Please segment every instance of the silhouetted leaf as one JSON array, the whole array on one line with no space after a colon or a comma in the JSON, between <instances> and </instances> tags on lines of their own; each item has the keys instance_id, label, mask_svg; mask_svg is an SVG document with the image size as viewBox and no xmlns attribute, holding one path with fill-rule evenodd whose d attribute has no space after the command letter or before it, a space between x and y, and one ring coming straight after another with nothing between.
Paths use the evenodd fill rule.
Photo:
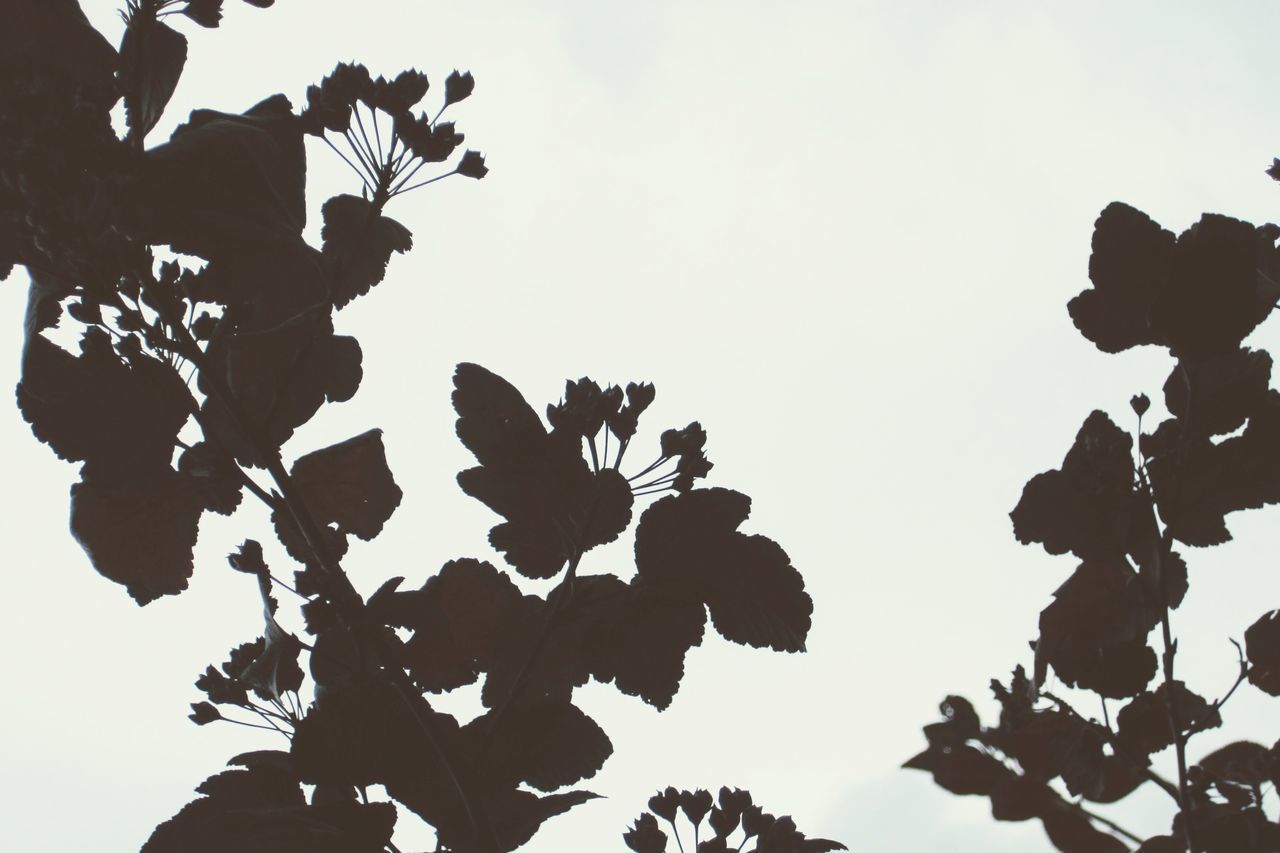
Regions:
<instances>
[{"instance_id":1,"label":"silhouetted leaf","mask_svg":"<svg viewBox=\"0 0 1280 853\"><path fill-rule=\"evenodd\" d=\"M738 533L736 528L749 516L750 498L740 493L720 488L697 490L664 498L654 503L643 515L637 529L635 550L638 575L646 583L676 596L707 603L716 629L730 641L782 651L802 651L810 625L812 602L785 552L774 542L762 536Z\"/></svg>"},{"instance_id":2,"label":"silhouetted leaf","mask_svg":"<svg viewBox=\"0 0 1280 853\"><path fill-rule=\"evenodd\" d=\"M1164 384L1166 407L1173 416L1179 418L1182 428L1190 434L1207 436L1234 432L1266 402L1273 361L1266 351L1245 349L1235 350L1202 362L1178 363Z\"/></svg>"},{"instance_id":3,"label":"silhouetted leaf","mask_svg":"<svg viewBox=\"0 0 1280 853\"><path fill-rule=\"evenodd\" d=\"M1176 426L1159 430L1153 444L1153 457L1147 466L1160 515L1175 538L1189 545L1201 546L1219 544L1232 538L1225 521L1225 514L1280 502L1280 393L1272 390L1251 416L1242 434L1214 444L1207 438L1181 434Z\"/></svg>"},{"instance_id":4,"label":"silhouetted leaf","mask_svg":"<svg viewBox=\"0 0 1280 853\"><path fill-rule=\"evenodd\" d=\"M482 367L462 363L455 374L454 406L459 415L456 432L465 446L474 453L481 466L461 472L457 478L464 491L508 519L491 530L490 541L521 574L538 579L555 576L574 555L614 540L630 521L632 498L629 486L621 475L609 468L593 474L582 455L581 436L558 430L548 433L533 410L513 386Z\"/></svg>"},{"instance_id":5,"label":"silhouetted leaf","mask_svg":"<svg viewBox=\"0 0 1280 853\"><path fill-rule=\"evenodd\" d=\"M1258 271L1274 266L1274 238L1248 223L1209 213L1176 239L1142 213L1124 204L1112 203L1102 212L1095 226L1090 272L1094 287L1073 298L1068 308L1078 329L1105 352L1117 352L1139 344L1167 345L1177 357L1203 359L1230 352L1266 316L1276 299L1275 286Z\"/></svg>"},{"instance_id":6,"label":"silhouetted leaf","mask_svg":"<svg viewBox=\"0 0 1280 853\"><path fill-rule=\"evenodd\" d=\"M1251 665L1248 674L1248 680L1260 689L1272 696L1280 696L1280 610L1273 610L1260 617L1245 631L1245 644L1247 656Z\"/></svg>"},{"instance_id":7,"label":"silhouetted leaf","mask_svg":"<svg viewBox=\"0 0 1280 853\"><path fill-rule=\"evenodd\" d=\"M285 96L276 94L238 115L200 109L192 113L188 123L177 128L168 143L146 152L130 202L141 218L135 223L136 235L151 243L168 243L177 251L212 259L296 238L305 226L305 155L300 124Z\"/></svg>"},{"instance_id":8,"label":"silhouetted leaf","mask_svg":"<svg viewBox=\"0 0 1280 853\"><path fill-rule=\"evenodd\" d=\"M420 590L389 593L376 603L370 602L370 615L386 624L414 630L404 648L404 661L414 681L425 690L440 692L473 683L481 672L489 670L507 649L507 638L518 628L528 622L538 606L533 597L523 596L507 576L485 562L466 559L448 562L438 574L428 579Z\"/></svg>"},{"instance_id":9,"label":"silhouetted leaf","mask_svg":"<svg viewBox=\"0 0 1280 853\"><path fill-rule=\"evenodd\" d=\"M322 209L324 224L321 234L323 242L323 257L330 274L332 303L338 309L359 296L363 295L383 279L387 265L393 252L405 253L412 248L412 236L408 229L395 220L385 216L368 201L362 198L343 194L329 199Z\"/></svg>"},{"instance_id":10,"label":"silhouetted leaf","mask_svg":"<svg viewBox=\"0 0 1280 853\"><path fill-rule=\"evenodd\" d=\"M611 576L602 576L599 581L602 602L586 653L592 676L605 683L612 681L620 692L640 697L660 710L669 706L684 674L684 659L688 650L702 642L706 615L703 603L646 582L640 577L627 586ZM574 582L580 586L584 578Z\"/></svg>"},{"instance_id":11,"label":"silhouetted leaf","mask_svg":"<svg viewBox=\"0 0 1280 853\"><path fill-rule=\"evenodd\" d=\"M532 697L517 701L500 716L495 710L478 717L463 728L463 734L477 745L477 753L486 756L483 766L485 778L493 782L514 786L522 782L538 790L549 792L591 777L601 768L613 750L610 739L594 720L571 703L553 698Z\"/></svg>"},{"instance_id":12,"label":"silhouetted leaf","mask_svg":"<svg viewBox=\"0 0 1280 853\"><path fill-rule=\"evenodd\" d=\"M158 827L142 849L143 853L226 853L229 849L246 853L381 853L391 837L396 819L396 808L390 803L308 805L286 753L267 751L239 755L231 761L247 769L225 771L206 780L196 790L205 795L184 807L178 814Z\"/></svg>"},{"instance_id":13,"label":"silhouetted leaf","mask_svg":"<svg viewBox=\"0 0 1280 853\"><path fill-rule=\"evenodd\" d=\"M195 409L194 401L176 372L150 356L140 355L127 364L115 354L105 331L90 328L81 339L81 355L75 357L38 335L30 335L24 348L22 378L17 390L18 406L37 437L51 446L59 457L71 461L89 461L100 472L124 473L170 467L177 434Z\"/></svg>"},{"instance_id":14,"label":"silhouetted leaf","mask_svg":"<svg viewBox=\"0 0 1280 853\"><path fill-rule=\"evenodd\" d=\"M1083 560L1115 558L1125 552L1129 521L1135 499L1133 481L1132 440L1101 411L1094 411L1085 421L1059 469L1038 474L1026 484L1021 499L1011 514L1015 535L1022 544L1041 543L1050 554L1073 553Z\"/></svg>"},{"instance_id":15,"label":"silhouetted leaf","mask_svg":"<svg viewBox=\"0 0 1280 853\"><path fill-rule=\"evenodd\" d=\"M1111 698L1125 698L1141 692L1155 674L1157 665L1155 653L1146 645L1146 637L1159 619L1136 572L1123 560L1085 562L1054 594L1055 600L1040 614L1040 639L1036 649L1036 682L1044 683L1046 665L1050 665L1065 684L1091 690Z\"/></svg>"},{"instance_id":16,"label":"silhouetted leaf","mask_svg":"<svg viewBox=\"0 0 1280 853\"><path fill-rule=\"evenodd\" d=\"M105 577L122 584L139 604L145 604L162 595L178 593L185 589L193 570L192 550L196 541L198 521L204 506L190 481L169 468L160 468L149 474L126 478L109 477L101 481L86 470L84 481L73 486L71 494L71 531L87 552L96 570Z\"/></svg>"},{"instance_id":17,"label":"silhouetted leaf","mask_svg":"<svg viewBox=\"0 0 1280 853\"><path fill-rule=\"evenodd\" d=\"M1182 681L1172 681L1172 691L1167 683L1159 685L1154 692L1144 692L1129 702L1117 715L1117 737L1124 746L1136 753L1147 754L1157 752L1175 742L1170 716L1169 701L1170 695L1181 727L1184 732L1216 727L1222 723L1217 711L1201 697L1187 688Z\"/></svg>"},{"instance_id":18,"label":"silhouetted leaf","mask_svg":"<svg viewBox=\"0 0 1280 853\"><path fill-rule=\"evenodd\" d=\"M131 15L120 47L120 79L124 94L127 121L131 138L142 140L157 123L175 90L187 57L187 40L183 35L158 21L155 16L144 12Z\"/></svg>"},{"instance_id":19,"label":"silhouetted leaf","mask_svg":"<svg viewBox=\"0 0 1280 853\"><path fill-rule=\"evenodd\" d=\"M381 430L373 429L347 440L308 454L296 460L291 469L292 479L310 514L320 524L334 523L338 530L368 540L377 536L400 502L402 495L387 464Z\"/></svg>"},{"instance_id":20,"label":"silhouetted leaf","mask_svg":"<svg viewBox=\"0 0 1280 853\"><path fill-rule=\"evenodd\" d=\"M306 423L325 401L342 402L354 395L362 377L362 353L355 338L335 335L327 313L304 313L283 324L263 330L237 330L219 347L211 348L208 369L222 371L228 388L255 423L250 425L270 447L280 447L300 424ZM255 439L243 433L236 421L214 395L207 398L202 411L203 424L244 464L265 466L255 449ZM206 393L214 391L202 372L199 384Z\"/></svg>"},{"instance_id":21,"label":"silhouetted leaf","mask_svg":"<svg viewBox=\"0 0 1280 853\"><path fill-rule=\"evenodd\" d=\"M935 783L953 793L964 795L988 795L1016 774L997 759L971 746L960 746L949 749L929 749L913 757L903 764L903 768L923 770L932 773Z\"/></svg>"},{"instance_id":22,"label":"silhouetted leaf","mask_svg":"<svg viewBox=\"0 0 1280 853\"><path fill-rule=\"evenodd\" d=\"M178 461L178 471L189 478L205 508L224 515L230 515L239 506L241 499L242 481L234 461L219 448L206 441L200 441L184 450Z\"/></svg>"}]
</instances>

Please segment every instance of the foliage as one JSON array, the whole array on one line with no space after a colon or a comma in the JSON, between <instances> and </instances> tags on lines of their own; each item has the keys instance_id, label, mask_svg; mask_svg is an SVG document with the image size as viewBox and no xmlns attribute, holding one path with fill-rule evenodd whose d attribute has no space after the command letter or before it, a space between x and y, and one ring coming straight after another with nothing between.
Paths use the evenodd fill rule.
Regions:
<instances>
[{"instance_id":1,"label":"foliage","mask_svg":"<svg viewBox=\"0 0 1280 853\"><path fill-rule=\"evenodd\" d=\"M929 747L904 765L929 772L940 786L954 793L989 796L996 820L1040 819L1052 843L1061 851L1228 851L1246 853L1280 850L1280 827L1263 809L1264 786L1280 784L1280 747L1243 740L1196 755L1192 738L1222 724L1221 708L1245 679L1271 695L1279 695L1280 631L1273 610L1245 629L1236 684L1212 702L1175 677L1176 642L1171 617L1189 591L1188 566L1177 546L1208 547L1229 541L1228 514L1280 502L1280 392L1270 389L1271 356L1241 343L1270 313L1280 295L1280 228L1209 214L1177 237L1131 206L1113 202L1096 221L1089 268L1092 286L1070 301L1068 311L1078 330L1105 353L1117 353L1142 344L1164 347L1176 361L1162 389L1169 417L1147 432L1141 424L1151 401L1141 393L1130 402L1137 419L1137 442L1099 410L1089 414L1060 466L1030 479L1010 517L1018 541L1074 558L1078 565L1041 613L1031 675L1019 666L1008 683L991 682L1001 710L998 724L984 727L970 702L952 695L941 704L944 720L924 727ZM1144 840L1091 811L1086 803L1115 803L1145 784L1159 785L1176 805L1168 833ZM1050 672L1065 686L1096 697L1088 707L1102 707L1102 721L1084 716L1062 697L1042 691ZM1172 746L1178 778L1168 780L1152 769L1152 757ZM1106 700L1123 703L1112 718ZM1159 654L1150 639L1159 627Z\"/></svg>"},{"instance_id":2,"label":"foliage","mask_svg":"<svg viewBox=\"0 0 1280 853\"><path fill-rule=\"evenodd\" d=\"M622 464L639 432L639 419L656 393L648 383L601 387L587 377L567 383L564 399L547 407L548 426L510 383L480 366L461 363L454 376L457 435L478 463L457 476L462 489L502 517L489 534L506 567L463 557L412 583L393 577L366 599L341 568L349 537L376 538L402 500L377 429L285 461L285 443L326 404L353 398L364 374L359 341L336 331L336 312L380 283L393 256L412 249L412 233L384 211L395 196L452 175L482 179L489 169L475 150L454 157L465 137L442 114L474 90L472 74L448 74L435 111L413 112L431 89L427 75L415 70L375 80L361 64L342 64L308 92L300 114L278 93L237 114L197 110L160 145L144 146L179 83L189 50L174 15L208 28L221 22L222 0L129 0L118 52L93 30L74 0L14 0L1 41L0 274L23 264L31 279L18 406L35 434L62 459L83 464L71 497L71 528L97 570L143 605L187 589L202 515L234 512L246 490L270 509L275 535L299 566L292 588L276 578L258 541L246 540L228 562L258 580L264 630L199 676L193 722L231 721L280 731L289 748L241 754L196 789L202 795L158 827L143 850L346 851L395 849L390 837L406 808L435 828L441 850L503 852L524 844L545 820L597 796L573 786L595 775L614 748L602 728L573 702L573 690L593 678L663 709L678 692L687 652L702 641L707 621L730 642L789 652L804 651L813 607L801 577L779 545L743 528L751 499L731 489L696 487L711 469L699 424L660 433L654 460L626 476ZM320 139L356 171L363 188L325 202L319 250L305 242L306 135ZM635 572L630 578L583 572L586 553L621 536L635 521ZM475 683L484 675L481 715L464 722L433 708L429 697ZM309 639L304 641L277 622L279 588L298 595ZM46 335L59 324L79 335L78 352L67 352ZM511 573L556 583L545 595L525 592ZM118 139L109 112L122 99L127 133ZM418 180L420 169L453 160L454 166ZM368 787L381 786L393 802L371 801Z\"/></svg>"},{"instance_id":3,"label":"foliage","mask_svg":"<svg viewBox=\"0 0 1280 853\"><path fill-rule=\"evenodd\" d=\"M824 853L848 849L840 843L822 839L810 839L798 830L790 816L776 817L753 803L750 791L721 787L717 803L708 790L688 791L669 787L651 797L648 804L649 811L640 815L623 839L634 853L665 853L668 837L658 823L657 817L669 825L680 850L686 849L681 841L676 821L681 812L693 829L693 842L689 850L699 853L725 853L742 850L751 841L753 853ZM704 818L712 834L705 840L698 840ZM729 839L736 834L742 838L735 844Z\"/></svg>"}]
</instances>

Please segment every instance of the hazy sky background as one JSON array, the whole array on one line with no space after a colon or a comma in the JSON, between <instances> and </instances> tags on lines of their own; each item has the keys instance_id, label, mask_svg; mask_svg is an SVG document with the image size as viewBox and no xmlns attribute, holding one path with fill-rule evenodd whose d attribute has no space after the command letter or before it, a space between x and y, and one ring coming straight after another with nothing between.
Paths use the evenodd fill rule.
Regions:
<instances>
[{"instance_id":1,"label":"hazy sky background","mask_svg":"<svg viewBox=\"0 0 1280 853\"><path fill-rule=\"evenodd\" d=\"M994 824L986 799L954 797L898 765L918 751L943 695L964 693L991 713L987 682L1028 661L1038 613L1075 564L1016 544L1007 515L1029 476L1057 465L1093 407L1132 429L1128 397L1143 390L1156 402L1171 362L1159 351L1104 356L1074 331L1064 304L1086 285L1091 224L1108 201L1126 200L1178 232L1209 210L1259 222L1276 217L1280 189L1261 172L1280 151L1275 91L1280 10L1273 3L595 2L282 1L264 12L230 0L220 31L173 19L192 41L187 72L153 145L198 106L237 112L279 90L295 102L339 60L356 59L387 75L415 65L440 85L453 67L474 71L477 90L452 116L493 170L481 183L454 178L393 201L388 212L415 232L415 251L394 261L386 281L335 318L364 348L365 381L353 402L327 407L285 447L289 459L379 425L405 501L375 543L355 543L344 565L365 593L393 574L415 586L451 557L491 557L485 538L495 516L459 491L453 476L473 460L454 438L450 375L457 361L477 361L511 380L537 409L560 396L565 377L654 381L658 394L628 457L645 463L661 429L701 420L715 467L710 481L754 496L747 532L768 534L787 549L816 602L809 654L795 657L736 647L712 634L690 654L683 686L667 713L594 684L577 701L609 731L616 753L587 787L607 796L551 821L525 851L623 850L620 834L658 787L746 786L770 811L793 814L802 830L866 851L1048 851L1039 824ZM272 538L264 515L250 501L230 522L206 515L190 591L138 610L121 588L98 577L66 530L73 466L58 462L11 409L0 411L0 435L9 463L2 532L10 555L0 642L6 650L0 819L7 847L24 850L132 850L194 795L191 789L238 751L284 745L250 730L186 720L198 672L262 630L253 580L228 570L223 556L245 537ZM1230 518L1237 544L1191 555L1191 594L1174 618L1181 674L1205 696L1221 695L1234 675L1233 637L1280 600L1275 516L1264 511ZM1192 757L1238 737L1274 738L1274 707L1246 686L1227 708L1228 729L1200 736ZM359 183L324 146L309 145L311 238L324 200ZM16 384L26 276L16 272L0 291L5 327L2 385ZM1164 831L1173 809L1160 792L1143 791L1115 814L1139 834ZM624 543L588 557L583 571L630 571ZM121 33L114 2L81 1L113 43ZM1252 341L1274 346L1275 326L1263 325Z\"/></svg>"}]
</instances>

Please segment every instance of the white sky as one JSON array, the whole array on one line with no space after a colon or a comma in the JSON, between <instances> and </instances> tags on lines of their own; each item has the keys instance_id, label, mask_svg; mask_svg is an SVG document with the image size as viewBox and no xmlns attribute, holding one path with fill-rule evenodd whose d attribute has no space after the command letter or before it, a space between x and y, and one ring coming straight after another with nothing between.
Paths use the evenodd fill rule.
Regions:
<instances>
[{"instance_id":1,"label":"white sky","mask_svg":"<svg viewBox=\"0 0 1280 853\"><path fill-rule=\"evenodd\" d=\"M642 422L655 446L658 429L702 420L715 469L710 480L755 498L748 530L779 540L803 574L816 605L808 655L786 656L735 647L713 635L691 653L682 689L665 714L598 685L577 695L611 735L616 753L587 787L607 796L548 823L526 851L624 849L619 836L657 787L745 786L772 812L793 814L802 830L866 851L1047 851L1039 824L994 824L984 799L954 797L898 765L916 752L944 694L962 693L990 708L986 682L1028 659L1037 613L1074 564L1015 544L1007 516L1029 476L1059 464L1083 418L1098 406L1129 427L1128 396L1143 390L1157 402L1170 362L1157 351L1103 356L1073 330L1064 304L1085 286L1092 220L1110 200L1126 200L1177 232L1209 210L1260 222L1275 217L1280 189L1261 173L1280 149L1275 93L1280 8L1265 2L1180 3L704 2L466 2L286 0L263 12L231 0L220 31L179 24L192 39L188 70L154 145L196 106L238 111L279 90L295 102L340 59L360 59L377 75L419 66L439 85L454 66L475 72L477 91L453 116L493 170L482 183L455 178L395 201L388 212L414 230L416 250L394 262L386 281L335 319L364 346L365 382L353 402L327 408L285 448L293 457L379 425L405 499L378 541L354 545L344 564L365 593L393 574L415 585L451 557L489 555L485 535L495 516L457 489L453 476L472 460L453 436L452 365L474 360L507 377L537 408L560 395L565 377L654 381L658 399ZM10 553L0 647L6 648L0 819L9 848L133 850L235 752L280 744L233 726L194 727L186 718L197 672L261 630L253 580L227 570L223 556L244 537L271 538L256 507L228 521L205 516L191 590L139 610L119 587L97 577L66 530L68 487L77 473L37 443L13 407L0 413L10 475L0 529ZM1189 602L1175 616L1181 673L1206 696L1218 696L1233 678L1233 637L1280 600L1273 555L1280 539L1267 512L1230 519L1239 544L1192 555ZM1248 687L1227 707L1228 732L1202 735L1203 750L1243 736L1271 742L1267 704ZM324 199L359 185L325 147L310 146L312 234ZM16 273L0 292L7 323L0 384L16 384L25 277ZM1172 807L1148 791L1114 813L1139 833L1163 832ZM625 546L589 556L583 571L629 571ZM92 19L116 40L115 3L82 0ZM1264 326L1253 341L1273 346L1274 327Z\"/></svg>"}]
</instances>

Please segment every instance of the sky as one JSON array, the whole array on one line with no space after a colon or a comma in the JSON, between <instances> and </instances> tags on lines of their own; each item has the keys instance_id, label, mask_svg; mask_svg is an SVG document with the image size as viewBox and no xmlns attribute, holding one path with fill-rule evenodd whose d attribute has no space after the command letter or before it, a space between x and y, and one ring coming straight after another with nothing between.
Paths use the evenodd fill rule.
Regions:
<instances>
[{"instance_id":1,"label":"sky","mask_svg":"<svg viewBox=\"0 0 1280 853\"><path fill-rule=\"evenodd\" d=\"M1086 286L1091 225L1107 202L1127 201L1177 233L1211 210L1259 223L1275 217L1280 189L1262 173L1280 149L1275 89L1280 8L1268 3L724 2L481 2L282 0L266 11L230 0L219 31L178 22L191 41L187 70L166 116L147 141L157 145L197 106L237 112L278 91L295 103L340 60L361 60L377 75L417 66L438 85L454 67L475 73L476 92L453 116L492 170L482 182L454 178L396 199L387 212L414 231L415 250L394 260L385 281L334 319L363 344L365 380L352 402L326 408L285 446L288 459L378 426L404 500L377 541L354 544L343 565L366 594L395 574L416 585L453 557L495 558L485 540L495 516L459 490L453 477L473 460L453 436L452 367L476 361L512 381L536 408L560 398L565 378L654 382L658 394L641 431L702 422L715 468L708 481L754 497L746 532L768 535L786 548L816 604L806 655L744 649L712 635L690 654L681 691L665 713L595 684L575 698L610 734L616 753L586 787L605 796L550 822L523 851L624 849L619 836L659 787L743 787L805 831L866 851L1049 851L1039 824L995 824L984 799L954 797L900 764L925 746L921 732L946 694L965 694L993 717L987 682L1029 661L1038 613L1075 564L1015 543L1008 516L1029 476L1059 465L1082 421L1096 407L1133 430L1128 397L1144 391L1156 402L1171 364L1162 351L1102 355L1073 329L1064 305ZM266 515L250 505L228 520L205 515L190 591L139 609L119 587L97 576L67 530L68 489L78 473L38 443L13 407L0 415L8 472L0 530L11 554L0 629L7 679L0 719L9 735L0 780L0 823L15 850L134 850L234 753L283 745L235 726L194 727L186 717L198 672L262 630L254 581L227 569L224 556L244 538L270 539ZM1180 673L1207 697L1222 694L1234 678L1234 638L1280 598L1273 513L1232 516L1233 544L1189 554L1191 594L1174 618ZM19 270L0 289L0 384L16 385L26 279ZM309 238L318 240L319 207L331 194L357 191L357 178L323 146L309 146ZM1271 742L1266 698L1247 688L1227 707L1227 729L1197 739L1203 751L1244 736ZM1165 831L1172 806L1145 789L1109 814L1142 835ZM629 571L626 541L591 554L583 571ZM81 1L113 43L121 33L114 2ZM1274 346L1276 326L1263 324L1250 343ZM427 846L404 811L405 843Z\"/></svg>"}]
</instances>

